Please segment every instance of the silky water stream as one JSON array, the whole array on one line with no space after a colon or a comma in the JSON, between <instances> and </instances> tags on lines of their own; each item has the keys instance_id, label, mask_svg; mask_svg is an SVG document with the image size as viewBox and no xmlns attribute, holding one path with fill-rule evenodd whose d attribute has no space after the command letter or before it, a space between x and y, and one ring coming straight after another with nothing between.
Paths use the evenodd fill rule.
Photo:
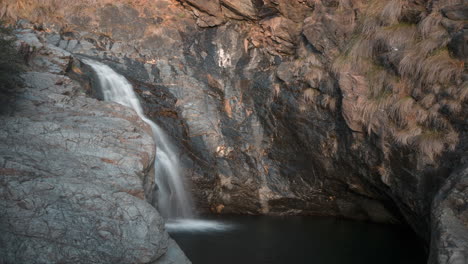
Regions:
<instances>
[{"instance_id":1,"label":"silky water stream","mask_svg":"<svg viewBox=\"0 0 468 264\"><path fill-rule=\"evenodd\" d=\"M163 215L166 220L166 224L170 230L175 230L179 229L184 230L200 231L219 230L227 228L221 223L210 220L204 220L196 217L193 211L193 204L190 193L188 192L184 181L180 163L175 149L166 133L155 123L146 116L140 103L139 99L134 91L133 87L124 76L120 75L107 65L90 59L82 59L82 61L93 69L99 82L99 88L105 101L111 101L132 108L144 122L151 126L154 139L156 143L155 180L158 187L158 210Z\"/></svg>"}]
</instances>

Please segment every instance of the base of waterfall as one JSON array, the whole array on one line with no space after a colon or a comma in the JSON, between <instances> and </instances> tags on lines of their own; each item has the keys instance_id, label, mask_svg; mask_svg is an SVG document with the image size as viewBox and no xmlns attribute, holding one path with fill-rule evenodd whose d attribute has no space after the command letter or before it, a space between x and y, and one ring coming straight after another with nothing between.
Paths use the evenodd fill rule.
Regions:
<instances>
[{"instance_id":1,"label":"base of waterfall","mask_svg":"<svg viewBox=\"0 0 468 264\"><path fill-rule=\"evenodd\" d=\"M165 227L166 227L167 231L171 233L182 232L218 232L231 231L237 227L234 223L224 222L214 220L198 219L186 219L180 218L178 219L171 219L167 220Z\"/></svg>"},{"instance_id":2,"label":"base of waterfall","mask_svg":"<svg viewBox=\"0 0 468 264\"><path fill-rule=\"evenodd\" d=\"M217 216L203 216L201 220L194 219L171 221L166 225L171 236L193 263L214 264L237 264L241 263L252 264L283 264L287 263L302 264L316 263L323 264L427 264L427 257L423 244L413 232L406 226L370 223L353 221L328 217L310 217L292 216L284 217L262 216Z\"/></svg>"}]
</instances>

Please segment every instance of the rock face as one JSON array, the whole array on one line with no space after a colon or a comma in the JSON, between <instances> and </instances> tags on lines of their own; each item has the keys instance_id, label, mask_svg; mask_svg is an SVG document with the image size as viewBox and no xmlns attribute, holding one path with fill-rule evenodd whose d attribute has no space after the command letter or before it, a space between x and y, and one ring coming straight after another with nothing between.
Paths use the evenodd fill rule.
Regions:
<instances>
[{"instance_id":1,"label":"rock face","mask_svg":"<svg viewBox=\"0 0 468 264\"><path fill-rule=\"evenodd\" d=\"M64 74L72 68L81 71L72 64L76 59L68 52L42 41L30 30L17 31L18 44L29 57L29 71L22 75L25 87L18 91L12 105L3 110L0 116L0 198L0 263L170 263L176 259L178 263L190 263L166 232L163 220L153 206L146 202L145 197L151 197L154 187L153 166L155 150L151 129L131 110L118 104L101 102L88 97L82 85Z\"/></svg>"},{"instance_id":2,"label":"rock face","mask_svg":"<svg viewBox=\"0 0 468 264\"><path fill-rule=\"evenodd\" d=\"M63 7L56 3L54 14L62 14L62 18L45 14L39 20L32 11L19 14L38 23L39 33L48 44L58 46L72 53L90 56L108 64L131 80L145 102L147 114L172 134L179 147L200 210L221 213L330 215L383 222L407 222L426 242L433 241L431 261L442 263L446 260L461 261L468 250L465 242L448 243L452 230L467 229L465 206L454 207L450 201L466 202L466 191L461 187L466 176L453 176L466 165L467 142L467 109L468 90L466 67L466 1L396 1L308 1L296 0L232 1L180 0L136 1L130 5L125 1L104 1L87 1L87 7L80 9L73 3ZM464 197L460 200L449 198L455 192ZM10 5L9 12L14 13L14 6Z\"/></svg>"},{"instance_id":3,"label":"rock face","mask_svg":"<svg viewBox=\"0 0 468 264\"><path fill-rule=\"evenodd\" d=\"M431 263L466 263L468 259L467 249L468 245L467 239L468 235L468 229L466 228L468 221L468 210L467 206L468 194L468 169L465 165L465 167L454 172L448 179L437 195L433 203L432 220L432 225L433 231L431 245Z\"/></svg>"}]
</instances>

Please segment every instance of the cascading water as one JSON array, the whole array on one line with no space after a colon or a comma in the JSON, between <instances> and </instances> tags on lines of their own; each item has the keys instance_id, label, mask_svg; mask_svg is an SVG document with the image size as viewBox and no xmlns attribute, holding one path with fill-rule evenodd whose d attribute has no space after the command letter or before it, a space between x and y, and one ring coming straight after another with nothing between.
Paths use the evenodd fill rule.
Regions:
<instances>
[{"instance_id":1,"label":"cascading water","mask_svg":"<svg viewBox=\"0 0 468 264\"><path fill-rule=\"evenodd\" d=\"M178 158L174 149L167 136L159 126L145 116L139 100L134 91L132 86L125 77L117 73L108 66L98 62L83 58L83 62L89 65L96 73L99 80L104 99L107 101L112 101L131 108L135 110L139 117L145 122L151 126L156 144L155 179L158 186L158 206L161 214L167 218L193 218L192 201L191 197L185 189L179 162Z\"/></svg>"},{"instance_id":2,"label":"cascading water","mask_svg":"<svg viewBox=\"0 0 468 264\"><path fill-rule=\"evenodd\" d=\"M151 126L156 144L155 177L156 184L158 185L158 206L160 213L168 219L166 226L169 231L187 230L196 231L222 231L231 229L232 225L217 222L210 220L193 219L194 216L191 196L185 189L179 162L176 152L167 136L159 126L145 116L139 100L134 91L132 86L125 77L117 73L108 66L99 62L88 59L82 59L82 61L90 66L96 73L99 80L104 99L107 101L111 101L133 108L141 119Z\"/></svg>"}]
</instances>

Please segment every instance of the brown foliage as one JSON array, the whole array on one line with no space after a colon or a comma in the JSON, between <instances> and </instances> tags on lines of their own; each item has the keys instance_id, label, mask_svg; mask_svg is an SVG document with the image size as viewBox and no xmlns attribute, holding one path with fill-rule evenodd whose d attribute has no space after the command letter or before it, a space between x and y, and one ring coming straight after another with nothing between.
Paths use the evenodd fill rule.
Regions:
<instances>
[{"instance_id":1,"label":"brown foliage","mask_svg":"<svg viewBox=\"0 0 468 264\"><path fill-rule=\"evenodd\" d=\"M465 68L464 62L452 57L447 48L450 36L442 24L443 18L439 12L434 12L424 18L418 25L401 23L400 18L404 0L393 0L389 1L372 1L363 17L361 23L343 54L334 61L333 70L343 79L346 75L363 76L367 81L366 92L357 94L356 108L361 115L360 120L369 133L390 135L396 143L405 146L415 146L419 153L432 161L444 151L453 149L458 141L458 135L451 125L444 113L458 114L463 110L462 103L468 99L468 86L466 82L460 85ZM382 65L379 58L384 53L397 66L393 69ZM345 82L340 80L340 85L352 85Z\"/></svg>"}]
</instances>

